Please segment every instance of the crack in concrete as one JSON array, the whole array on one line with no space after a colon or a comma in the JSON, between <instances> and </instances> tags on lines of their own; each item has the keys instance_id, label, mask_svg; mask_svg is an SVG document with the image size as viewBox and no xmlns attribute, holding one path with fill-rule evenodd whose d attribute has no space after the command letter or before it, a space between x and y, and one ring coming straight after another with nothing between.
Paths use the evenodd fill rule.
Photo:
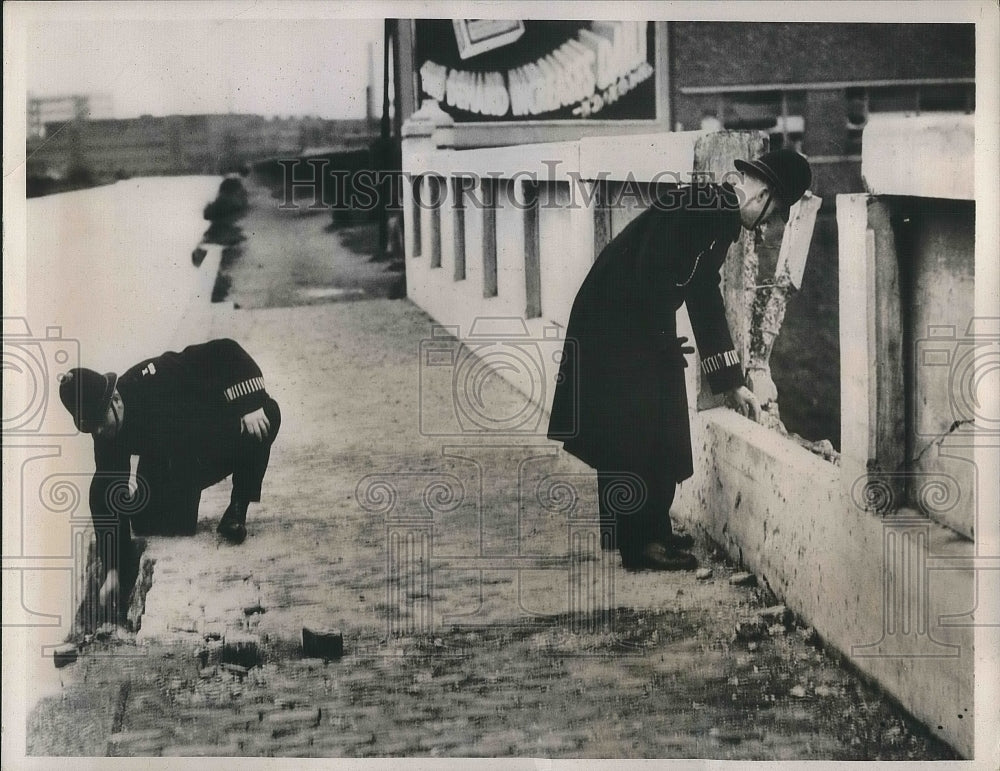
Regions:
<instances>
[{"instance_id":1,"label":"crack in concrete","mask_svg":"<svg viewBox=\"0 0 1000 771\"><path fill-rule=\"evenodd\" d=\"M967 419L954 421L948 429L926 444L915 457L907 460L907 465L911 468L920 462L931 447L941 445L945 439L959 428L965 425L974 425L974 419Z\"/></svg>"}]
</instances>

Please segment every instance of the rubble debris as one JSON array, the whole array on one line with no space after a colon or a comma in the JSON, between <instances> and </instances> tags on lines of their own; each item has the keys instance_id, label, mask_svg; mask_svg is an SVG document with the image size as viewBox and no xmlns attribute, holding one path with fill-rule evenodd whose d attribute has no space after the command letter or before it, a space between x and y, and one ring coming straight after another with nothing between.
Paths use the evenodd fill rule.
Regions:
<instances>
[{"instance_id":1,"label":"rubble debris","mask_svg":"<svg viewBox=\"0 0 1000 771\"><path fill-rule=\"evenodd\" d=\"M116 628L113 623L104 623L94 633L94 638L99 641L104 641L113 636Z\"/></svg>"},{"instance_id":2,"label":"rubble debris","mask_svg":"<svg viewBox=\"0 0 1000 771\"><path fill-rule=\"evenodd\" d=\"M833 446L830 440L826 439L815 441L808 440L795 433L791 433L791 438L808 451L821 457L825 460L839 466L841 455Z\"/></svg>"},{"instance_id":3,"label":"rubble debris","mask_svg":"<svg viewBox=\"0 0 1000 771\"><path fill-rule=\"evenodd\" d=\"M308 658L339 659L343 654L343 635L339 630L325 629L312 629L308 627L302 627L302 637L303 657Z\"/></svg>"},{"instance_id":4,"label":"rubble debris","mask_svg":"<svg viewBox=\"0 0 1000 771\"><path fill-rule=\"evenodd\" d=\"M161 728L152 729L112 732L108 738L109 744L130 744L136 742L143 742L163 739L167 737L167 732Z\"/></svg>"},{"instance_id":5,"label":"rubble debris","mask_svg":"<svg viewBox=\"0 0 1000 771\"><path fill-rule=\"evenodd\" d=\"M241 678L246 676L249 670L247 667L237 664L225 662L220 665L222 670L229 673L237 676Z\"/></svg>"},{"instance_id":6,"label":"rubble debris","mask_svg":"<svg viewBox=\"0 0 1000 771\"><path fill-rule=\"evenodd\" d=\"M234 664L250 668L257 665L260 660L259 639L254 635L239 633L227 633L223 639L221 654L221 660L225 663Z\"/></svg>"},{"instance_id":7,"label":"rubble debris","mask_svg":"<svg viewBox=\"0 0 1000 771\"><path fill-rule=\"evenodd\" d=\"M712 727L709 731L709 736L720 743L731 744L739 744L742 740L742 735L735 731L727 729L721 729L718 727Z\"/></svg>"},{"instance_id":8,"label":"rubble debris","mask_svg":"<svg viewBox=\"0 0 1000 771\"><path fill-rule=\"evenodd\" d=\"M796 685L789 690L789 694L794 697L799 698L803 698L807 695L806 690L802 685Z\"/></svg>"},{"instance_id":9,"label":"rubble debris","mask_svg":"<svg viewBox=\"0 0 1000 771\"><path fill-rule=\"evenodd\" d=\"M793 619L791 613L785 605L780 604L761 609L757 611L756 615L771 625L779 624L786 628Z\"/></svg>"},{"instance_id":10,"label":"rubble debris","mask_svg":"<svg viewBox=\"0 0 1000 771\"><path fill-rule=\"evenodd\" d=\"M735 635L736 639L746 642L764 639L768 634L768 625L764 620L758 617L751 617L737 622L735 629Z\"/></svg>"},{"instance_id":11,"label":"rubble debris","mask_svg":"<svg viewBox=\"0 0 1000 771\"><path fill-rule=\"evenodd\" d=\"M297 709L283 709L277 712L273 712L265 716L264 721L270 729L273 737L278 737L292 733L301 728L315 727L320 724L322 716L322 710L316 707Z\"/></svg>"},{"instance_id":12,"label":"rubble debris","mask_svg":"<svg viewBox=\"0 0 1000 771\"><path fill-rule=\"evenodd\" d=\"M757 577L751 573L745 572L738 572L731 575L729 579L729 584L736 586L744 586L751 587L757 584Z\"/></svg>"},{"instance_id":13,"label":"rubble debris","mask_svg":"<svg viewBox=\"0 0 1000 771\"><path fill-rule=\"evenodd\" d=\"M114 732L108 737L107 752L108 756L147 754L159 754L169 740L169 733L163 729L147 729L149 730L125 731Z\"/></svg>"},{"instance_id":14,"label":"rubble debris","mask_svg":"<svg viewBox=\"0 0 1000 771\"><path fill-rule=\"evenodd\" d=\"M703 567L698 569L695 573L695 578L698 580L707 580L713 576L713 570L707 567Z\"/></svg>"},{"instance_id":15,"label":"rubble debris","mask_svg":"<svg viewBox=\"0 0 1000 771\"><path fill-rule=\"evenodd\" d=\"M76 661L78 657L78 650L76 644L68 643L57 647L53 650L53 658L54 664L57 669L62 668Z\"/></svg>"},{"instance_id":16,"label":"rubble debris","mask_svg":"<svg viewBox=\"0 0 1000 771\"><path fill-rule=\"evenodd\" d=\"M222 656L223 644L221 640L212 640L196 650L195 654L199 661L201 668L220 663Z\"/></svg>"}]
</instances>

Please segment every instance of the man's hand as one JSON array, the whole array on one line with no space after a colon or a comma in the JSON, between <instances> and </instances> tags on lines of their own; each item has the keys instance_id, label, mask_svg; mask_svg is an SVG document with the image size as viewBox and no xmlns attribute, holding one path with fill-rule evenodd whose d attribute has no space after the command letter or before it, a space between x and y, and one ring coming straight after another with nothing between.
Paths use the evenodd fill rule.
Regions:
<instances>
[{"instance_id":1,"label":"man's hand","mask_svg":"<svg viewBox=\"0 0 1000 771\"><path fill-rule=\"evenodd\" d=\"M101 606L106 606L110 603L117 603L118 597L120 590L119 579L117 570L112 569L107 572L105 580L99 591L98 599Z\"/></svg>"},{"instance_id":2,"label":"man's hand","mask_svg":"<svg viewBox=\"0 0 1000 771\"><path fill-rule=\"evenodd\" d=\"M761 409L757 398L754 393L744 386L740 386L728 392L728 396L734 408L740 413L749 417L757 423L761 423Z\"/></svg>"},{"instance_id":3,"label":"man's hand","mask_svg":"<svg viewBox=\"0 0 1000 771\"><path fill-rule=\"evenodd\" d=\"M269 437L270 425L269 421L263 409L264 408L260 408L241 417L241 433L246 433L254 436L257 440L262 442Z\"/></svg>"}]
</instances>

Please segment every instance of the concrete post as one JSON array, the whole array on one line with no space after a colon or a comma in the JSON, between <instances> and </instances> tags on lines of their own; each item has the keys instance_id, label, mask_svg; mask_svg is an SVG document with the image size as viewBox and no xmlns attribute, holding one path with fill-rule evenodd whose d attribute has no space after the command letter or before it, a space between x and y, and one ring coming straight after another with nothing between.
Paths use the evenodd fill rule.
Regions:
<instances>
[{"instance_id":1,"label":"concrete post","mask_svg":"<svg viewBox=\"0 0 1000 771\"><path fill-rule=\"evenodd\" d=\"M778 393L771 374L769 358L782 325L788 300L801 283L815 221L822 199L807 191L801 200L792 207L783 235L773 278L768 282L761 280L756 290L752 319L749 357L746 365L748 385L772 416L778 429L784 433L777 407Z\"/></svg>"},{"instance_id":2,"label":"concrete post","mask_svg":"<svg viewBox=\"0 0 1000 771\"><path fill-rule=\"evenodd\" d=\"M751 312L754 300L758 261L756 246L753 235L743 230L738 241L731 246L722 270L722 288L728 322L735 349L744 365L749 361ZM767 139L757 132L717 132L700 137L695 143L693 173L712 182L724 182L727 176L736 174L733 162L737 159L753 159L767 150ZM718 406L722 397L713 396L699 372L698 410Z\"/></svg>"},{"instance_id":3,"label":"concrete post","mask_svg":"<svg viewBox=\"0 0 1000 771\"><path fill-rule=\"evenodd\" d=\"M840 302L842 464L845 470L844 481L848 490L862 477L872 484L887 485L893 500L905 501L905 412L902 332L903 328L898 265L888 203L863 195L840 195L838 199Z\"/></svg>"},{"instance_id":4,"label":"concrete post","mask_svg":"<svg viewBox=\"0 0 1000 771\"><path fill-rule=\"evenodd\" d=\"M402 128L403 171L415 176L431 170L431 158L436 148L449 146L454 143L453 120L434 100L425 100L420 108L407 119ZM413 197L422 189L424 200L427 196L424 180L417 178L412 185L403 184L404 231L406 239L406 254L409 259L418 256L424 251L418 239L429 230L415 220L423 217L424 207L419 206ZM409 284L411 271L406 271Z\"/></svg>"}]
</instances>

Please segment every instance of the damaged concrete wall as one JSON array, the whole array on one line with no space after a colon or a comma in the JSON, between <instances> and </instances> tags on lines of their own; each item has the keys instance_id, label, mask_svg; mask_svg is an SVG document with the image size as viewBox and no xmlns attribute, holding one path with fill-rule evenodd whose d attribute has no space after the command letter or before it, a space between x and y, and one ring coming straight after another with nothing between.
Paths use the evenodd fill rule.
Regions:
<instances>
[{"instance_id":1,"label":"damaged concrete wall","mask_svg":"<svg viewBox=\"0 0 1000 771\"><path fill-rule=\"evenodd\" d=\"M842 461L840 469L727 410L713 409L691 415L696 475L681 486L672 514L724 546L855 665L874 678L933 731L969 758L973 754L974 625L988 623L986 610L977 606L977 566L990 558L978 556L970 536L977 531L976 470L973 459L976 401L972 350L999 335L974 324L974 207L971 176L939 178L912 167L927 157L936 158L932 168L963 168L971 162L971 119L934 116L928 120L892 118L864 139L870 174L882 195L839 195L840 301Z\"/></svg>"},{"instance_id":2,"label":"damaged concrete wall","mask_svg":"<svg viewBox=\"0 0 1000 771\"><path fill-rule=\"evenodd\" d=\"M971 555L970 542L926 518L880 517L867 510L861 493L838 468L771 431L721 407L692 415L692 441L696 459L695 476L681 484L671 514L687 527L716 541L815 628L825 643L841 651L850 663L874 679L935 733L968 757L973 752L973 628L954 625L942 616L966 613L976 607L972 568L922 571L930 561L960 560Z\"/></svg>"},{"instance_id":3,"label":"damaged concrete wall","mask_svg":"<svg viewBox=\"0 0 1000 771\"><path fill-rule=\"evenodd\" d=\"M911 395L911 418L906 447L907 468L917 480L938 480L938 486L955 486L959 492L976 490L973 447L956 445L955 438L974 421L975 405L964 403L973 385L976 338L968 334L969 321L974 318L974 258L975 202L909 198L900 200L896 226L897 238L907 253L902 253L911 299L906 334L913 342L913 358L907 369L907 388ZM972 539L975 530L973 497L967 493L955 506L940 514L943 523ZM918 507L922 505L915 489L909 490L909 504Z\"/></svg>"}]
</instances>

